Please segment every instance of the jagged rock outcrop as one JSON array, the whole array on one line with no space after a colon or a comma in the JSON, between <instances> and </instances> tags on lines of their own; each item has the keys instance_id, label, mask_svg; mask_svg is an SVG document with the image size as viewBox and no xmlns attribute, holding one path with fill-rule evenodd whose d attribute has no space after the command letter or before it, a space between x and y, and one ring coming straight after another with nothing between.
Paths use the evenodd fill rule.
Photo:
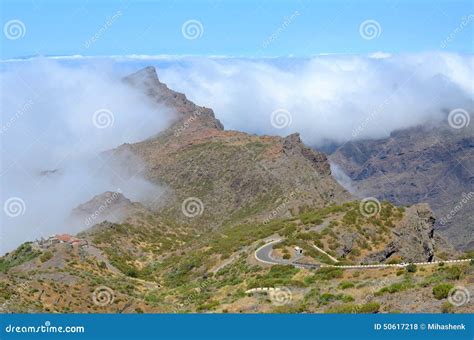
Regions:
<instances>
[{"instance_id":1,"label":"jagged rock outcrop","mask_svg":"<svg viewBox=\"0 0 474 340\"><path fill-rule=\"evenodd\" d=\"M382 263L393 257L397 256L405 262L429 262L434 260L435 256L435 249L440 252L447 245L442 242L437 243L438 236L435 237L435 220L433 216L433 212L427 204L418 204L406 209L406 213L404 217L392 232L393 236L392 241L386 245L383 250L372 254L364 259L363 263Z\"/></svg>"},{"instance_id":2,"label":"jagged rock outcrop","mask_svg":"<svg viewBox=\"0 0 474 340\"><path fill-rule=\"evenodd\" d=\"M220 130L223 130L224 128L220 121L216 119L212 109L200 106L187 99L186 95L169 89L166 84L160 82L155 67L147 67L124 78L125 82L144 91L152 100L159 104L164 105L174 110L177 114L177 118L172 127L165 132L171 132L175 130L178 124L183 123L190 119L198 120L201 125Z\"/></svg>"},{"instance_id":3,"label":"jagged rock outcrop","mask_svg":"<svg viewBox=\"0 0 474 340\"><path fill-rule=\"evenodd\" d=\"M283 143L283 148L286 153L293 152L299 153L305 158L310 161L314 168L322 175L330 176L331 174L330 166L327 158L325 154L320 152L316 152L312 149L304 145L301 140L299 133L294 133L284 138Z\"/></svg>"}]
</instances>

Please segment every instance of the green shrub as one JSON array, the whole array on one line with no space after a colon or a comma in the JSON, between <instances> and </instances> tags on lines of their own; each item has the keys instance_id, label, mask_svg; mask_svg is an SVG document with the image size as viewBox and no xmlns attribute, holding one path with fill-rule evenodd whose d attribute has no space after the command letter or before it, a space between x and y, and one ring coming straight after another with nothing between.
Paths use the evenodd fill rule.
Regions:
<instances>
[{"instance_id":1,"label":"green shrub","mask_svg":"<svg viewBox=\"0 0 474 340\"><path fill-rule=\"evenodd\" d=\"M349 281L343 281L339 284L339 288L344 289L353 288L355 286L354 283L353 283Z\"/></svg>"},{"instance_id":2,"label":"green shrub","mask_svg":"<svg viewBox=\"0 0 474 340\"><path fill-rule=\"evenodd\" d=\"M329 293L324 293L318 297L318 301L321 305L325 305L329 303L330 302L338 301L342 301L346 303L354 301L353 297L349 295L341 294L336 295Z\"/></svg>"},{"instance_id":3,"label":"green shrub","mask_svg":"<svg viewBox=\"0 0 474 340\"><path fill-rule=\"evenodd\" d=\"M360 256L361 253L359 249L355 248L353 248L350 253L351 255L356 256Z\"/></svg>"},{"instance_id":4,"label":"green shrub","mask_svg":"<svg viewBox=\"0 0 474 340\"><path fill-rule=\"evenodd\" d=\"M445 303L444 301L441 307L441 312L444 313L451 313L453 310L453 306L449 301L445 301Z\"/></svg>"},{"instance_id":5,"label":"green shrub","mask_svg":"<svg viewBox=\"0 0 474 340\"><path fill-rule=\"evenodd\" d=\"M53 257L53 255L51 251L47 251L43 253L40 257L40 261L43 263L47 261Z\"/></svg>"},{"instance_id":6,"label":"green shrub","mask_svg":"<svg viewBox=\"0 0 474 340\"><path fill-rule=\"evenodd\" d=\"M453 287L453 285L447 283L443 283L433 287L433 294L436 299L440 300L448 297L450 291Z\"/></svg>"},{"instance_id":7,"label":"green shrub","mask_svg":"<svg viewBox=\"0 0 474 340\"><path fill-rule=\"evenodd\" d=\"M129 268L126 273L126 275L133 278L137 278L139 274L136 268Z\"/></svg>"},{"instance_id":8,"label":"green shrub","mask_svg":"<svg viewBox=\"0 0 474 340\"><path fill-rule=\"evenodd\" d=\"M334 295L329 293L325 293L321 295L318 300L319 300L319 303L325 305L331 302L338 300L338 298Z\"/></svg>"},{"instance_id":9,"label":"green shrub","mask_svg":"<svg viewBox=\"0 0 474 340\"><path fill-rule=\"evenodd\" d=\"M445 268L445 275L447 279L452 280L459 280L461 277L463 273L463 271L461 267L457 266L453 266Z\"/></svg>"},{"instance_id":10,"label":"green shrub","mask_svg":"<svg viewBox=\"0 0 474 340\"><path fill-rule=\"evenodd\" d=\"M403 282L398 282L390 285L381 289L377 292L376 291L375 295L378 296L382 295L387 292L391 294L405 290L413 287L412 283L408 281L401 281Z\"/></svg>"},{"instance_id":11,"label":"green shrub","mask_svg":"<svg viewBox=\"0 0 474 340\"><path fill-rule=\"evenodd\" d=\"M319 268L314 275L315 279L324 280L329 280L342 277L343 275L343 270L339 268Z\"/></svg>"},{"instance_id":12,"label":"green shrub","mask_svg":"<svg viewBox=\"0 0 474 340\"><path fill-rule=\"evenodd\" d=\"M417 268L415 264L411 263L408 266L407 264L406 271L410 273L415 273L417 270Z\"/></svg>"}]
</instances>

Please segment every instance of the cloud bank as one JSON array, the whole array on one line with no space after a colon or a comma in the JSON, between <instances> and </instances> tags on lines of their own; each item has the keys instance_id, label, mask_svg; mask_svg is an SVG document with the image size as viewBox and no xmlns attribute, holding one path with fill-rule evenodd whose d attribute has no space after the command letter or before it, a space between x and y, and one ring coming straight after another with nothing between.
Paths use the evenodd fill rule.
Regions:
<instances>
[{"instance_id":1,"label":"cloud bank","mask_svg":"<svg viewBox=\"0 0 474 340\"><path fill-rule=\"evenodd\" d=\"M192 100L199 104L211 107L227 129L233 129L260 134L276 134L285 135L295 132L300 132L304 141L310 145L321 147L331 143L342 143L350 139L367 139L387 137L392 131L446 118L447 111L460 107L473 112L474 76L474 56L434 52L430 53L391 56L383 53L377 53L370 56L348 56L328 55L305 59L272 59L262 60L216 59L212 60L196 58L169 64L157 64L159 77L172 88L184 93Z\"/></svg>"},{"instance_id":2,"label":"cloud bank","mask_svg":"<svg viewBox=\"0 0 474 340\"><path fill-rule=\"evenodd\" d=\"M2 202L1 253L12 249L22 242L60 232L76 233L77 227L65 222L72 209L78 205L105 191L121 191L128 198L139 201L155 199L161 194L160 189L142 178L140 161L136 159L119 164L110 162L102 153L123 143L140 141L157 133L167 127L173 115L170 110L152 103L144 94L122 82L118 72L107 63L90 63L71 66L48 60L41 59L12 65L3 65L0 75L2 123L1 127L2 157L1 168Z\"/></svg>"}]
</instances>

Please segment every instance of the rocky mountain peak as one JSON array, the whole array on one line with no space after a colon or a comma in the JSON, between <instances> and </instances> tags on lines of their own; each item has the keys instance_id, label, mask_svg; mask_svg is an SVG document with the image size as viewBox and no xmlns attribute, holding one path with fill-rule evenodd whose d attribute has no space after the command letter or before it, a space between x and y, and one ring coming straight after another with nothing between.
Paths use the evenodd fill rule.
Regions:
<instances>
[{"instance_id":1,"label":"rocky mountain peak","mask_svg":"<svg viewBox=\"0 0 474 340\"><path fill-rule=\"evenodd\" d=\"M93 198L88 201L77 206L71 213L69 218L73 226L83 230L84 225L88 227L106 220L113 222L120 222L124 220L124 218L141 207L140 204L132 202L119 191L107 191L93 197Z\"/></svg>"},{"instance_id":2,"label":"rocky mountain peak","mask_svg":"<svg viewBox=\"0 0 474 340\"><path fill-rule=\"evenodd\" d=\"M311 163L314 168L321 174L329 176L331 175L330 165L326 156L324 153L317 152L310 148L305 145L302 141L299 133L294 133L289 135L283 139L283 149L285 153L295 152L300 154Z\"/></svg>"},{"instance_id":3,"label":"rocky mountain peak","mask_svg":"<svg viewBox=\"0 0 474 340\"><path fill-rule=\"evenodd\" d=\"M125 82L144 91L154 102L167 106L177 112L177 119L171 129L175 129L181 125L186 124L187 121L191 120L203 126L215 128L219 130L223 130L223 126L220 121L216 119L212 109L197 105L188 99L185 94L169 89L167 85L159 80L155 67L148 66L124 78Z\"/></svg>"},{"instance_id":4,"label":"rocky mountain peak","mask_svg":"<svg viewBox=\"0 0 474 340\"><path fill-rule=\"evenodd\" d=\"M198 197L206 207L202 218L207 218L211 224L221 224L226 219L265 218L271 210L278 206L280 201L288 196L287 208L300 205L315 204L321 206L330 202L343 202L351 197L331 176L329 163L325 155L304 145L298 133L292 134L284 138L273 136L258 136L236 131L225 130L211 109L196 105L183 94L173 91L159 81L154 68L145 68L124 79L134 86L139 86L157 103L164 104L177 112L179 118L172 126L154 138L138 143L127 145L127 152L131 152L141 158L145 165L145 177L152 182L170 188L174 195L166 206L182 219L181 201L188 197ZM124 150L125 146L114 151L118 153Z\"/></svg>"}]
</instances>

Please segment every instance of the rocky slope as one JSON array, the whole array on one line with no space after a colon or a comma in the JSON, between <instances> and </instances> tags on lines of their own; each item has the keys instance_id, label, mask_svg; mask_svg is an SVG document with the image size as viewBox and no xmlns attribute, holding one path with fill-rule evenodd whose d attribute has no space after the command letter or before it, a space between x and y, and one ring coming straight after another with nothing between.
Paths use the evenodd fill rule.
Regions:
<instances>
[{"instance_id":1,"label":"rocky slope","mask_svg":"<svg viewBox=\"0 0 474 340\"><path fill-rule=\"evenodd\" d=\"M457 130L444 123L440 125L418 127L395 132L387 139L350 142L341 147L330 156L331 161L338 165L352 180L351 186L354 194L360 197L374 196L380 199L386 199L398 205L408 205L425 202L429 203L435 214L437 227L459 249L474 249L473 235L474 231L474 171L474 129L472 125Z\"/></svg>"}]
</instances>

